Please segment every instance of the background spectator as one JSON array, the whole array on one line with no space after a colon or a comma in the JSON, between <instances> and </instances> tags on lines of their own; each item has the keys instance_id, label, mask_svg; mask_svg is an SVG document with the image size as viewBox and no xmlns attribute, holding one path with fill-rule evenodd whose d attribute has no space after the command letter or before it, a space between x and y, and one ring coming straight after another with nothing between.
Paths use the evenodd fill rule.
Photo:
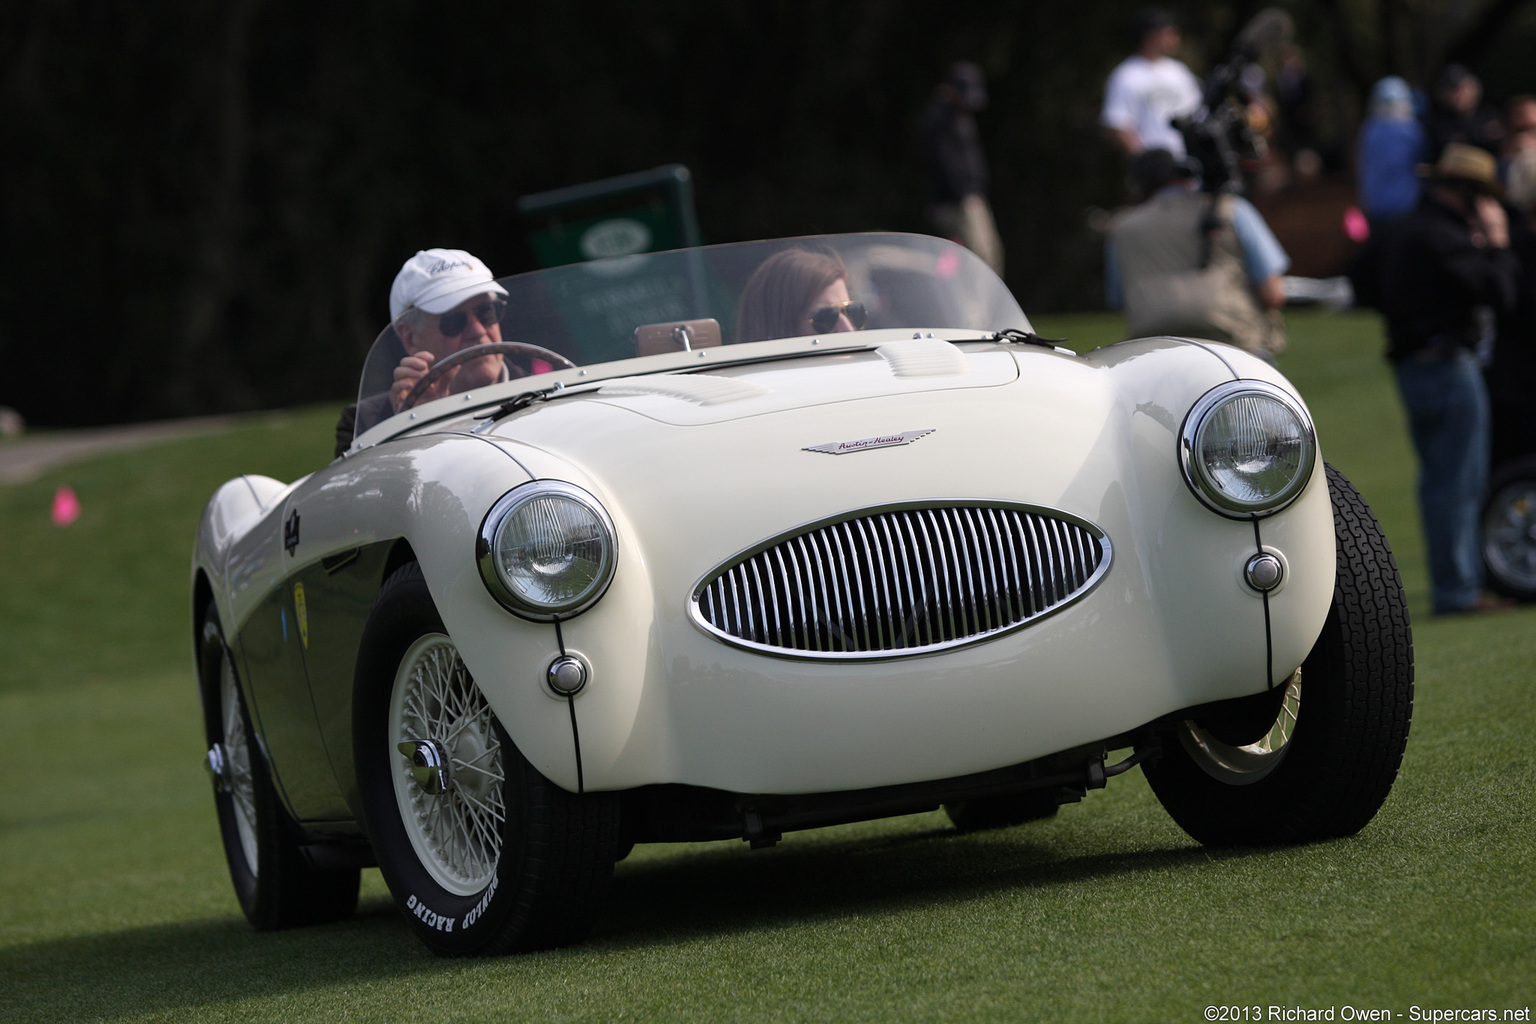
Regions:
<instances>
[{"instance_id":1,"label":"background spectator","mask_svg":"<svg viewBox=\"0 0 1536 1024\"><path fill-rule=\"evenodd\" d=\"M1268 359L1284 348L1284 332L1278 311L1285 299L1281 280L1290 260L1256 209L1242 197L1227 193L1202 193L1190 167L1165 150L1153 149L1140 154L1131 166L1134 183L1146 201L1119 215L1111 225L1106 248L1106 287L1109 304L1126 308L1128 334L1133 337L1163 334L1191 336L1229 342Z\"/></svg>"},{"instance_id":2,"label":"background spectator","mask_svg":"<svg viewBox=\"0 0 1536 1024\"><path fill-rule=\"evenodd\" d=\"M1367 117L1359 132L1357 166L1360 208L1375 229L1416 209L1420 197L1421 181L1416 170L1426 150L1426 132L1415 117L1412 94L1407 82L1399 76L1382 78L1373 86Z\"/></svg>"},{"instance_id":3,"label":"background spectator","mask_svg":"<svg viewBox=\"0 0 1536 1024\"><path fill-rule=\"evenodd\" d=\"M1426 174L1426 190L1417 209L1373 238L1359 273L1363 283L1356 293L1369 294L1386 318L1387 346L1419 461L1418 497L1429 560L1435 614L1488 610L1502 605L1481 592L1483 575L1479 523L1490 461L1490 401L1477 353L1490 339L1496 317L1506 315L1517 307L1523 270L1511 243L1493 156L1475 146L1452 142Z\"/></svg>"},{"instance_id":4,"label":"background spectator","mask_svg":"<svg viewBox=\"0 0 1536 1024\"><path fill-rule=\"evenodd\" d=\"M1175 20L1167 12L1153 9L1142 12L1132 25L1135 51L1114 69L1107 80L1101 121L1127 155L1133 156L1149 149L1160 148L1180 157L1185 154L1184 140L1170 121L1193 112L1199 107L1203 92L1199 81L1185 64L1171 56L1180 46L1181 36Z\"/></svg>"},{"instance_id":5,"label":"background spectator","mask_svg":"<svg viewBox=\"0 0 1536 1024\"><path fill-rule=\"evenodd\" d=\"M1289 160L1294 171L1304 180L1314 177L1321 170L1322 160L1318 148L1315 99L1312 79L1304 52L1293 44L1287 44L1282 49L1274 81L1274 96L1277 109L1277 146Z\"/></svg>"},{"instance_id":6,"label":"background spectator","mask_svg":"<svg viewBox=\"0 0 1536 1024\"><path fill-rule=\"evenodd\" d=\"M1508 201L1518 207L1527 218L1536 213L1536 94L1519 94L1506 101L1505 134L1502 153L1503 161L1503 173Z\"/></svg>"},{"instance_id":7,"label":"background spectator","mask_svg":"<svg viewBox=\"0 0 1536 1024\"><path fill-rule=\"evenodd\" d=\"M987 198L989 172L975 116L987 103L984 73L975 63L957 61L937 88L925 111L924 124L932 188L929 218L941 234L955 239L978 254L1001 276L1003 270L1003 248Z\"/></svg>"},{"instance_id":8,"label":"background spectator","mask_svg":"<svg viewBox=\"0 0 1536 1024\"><path fill-rule=\"evenodd\" d=\"M1431 162L1438 160L1446 145L1456 142L1475 146L1497 156L1503 135L1502 123L1496 112L1482 105L1482 85L1477 76L1460 64L1451 64L1444 69L1432 92L1430 105L1424 116L1427 145L1426 159Z\"/></svg>"}]
</instances>

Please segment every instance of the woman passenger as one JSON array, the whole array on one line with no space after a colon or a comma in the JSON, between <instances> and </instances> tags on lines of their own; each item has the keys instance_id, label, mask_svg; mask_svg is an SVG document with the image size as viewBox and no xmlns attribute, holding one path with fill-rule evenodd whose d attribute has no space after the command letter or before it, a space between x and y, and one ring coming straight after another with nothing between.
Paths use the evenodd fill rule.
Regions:
<instances>
[{"instance_id":1,"label":"woman passenger","mask_svg":"<svg viewBox=\"0 0 1536 1024\"><path fill-rule=\"evenodd\" d=\"M851 301L847 284L847 269L833 252L792 248L778 252L764 261L748 280L741 297L736 341L743 342L860 330L867 321L867 311L863 303Z\"/></svg>"}]
</instances>

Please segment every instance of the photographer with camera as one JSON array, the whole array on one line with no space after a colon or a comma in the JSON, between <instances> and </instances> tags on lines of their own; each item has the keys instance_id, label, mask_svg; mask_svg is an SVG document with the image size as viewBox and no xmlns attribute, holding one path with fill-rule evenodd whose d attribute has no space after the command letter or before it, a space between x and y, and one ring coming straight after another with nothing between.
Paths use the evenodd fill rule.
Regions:
<instances>
[{"instance_id":1,"label":"photographer with camera","mask_svg":"<svg viewBox=\"0 0 1536 1024\"><path fill-rule=\"evenodd\" d=\"M1198 337L1231 343L1271 361L1286 345L1280 309L1285 300L1282 278L1291 260L1257 209L1242 196L1244 164L1258 161L1266 144L1251 120L1257 97L1244 71L1264 52L1279 53L1294 33L1290 15L1278 9L1264 9L1237 35L1229 59L1214 69L1191 109L1173 119L1170 126L1183 142L1179 151L1154 147L1137 154L1131 165L1132 184L1143 200L1111 221L1106 247L1106 293L1110 306L1125 308L1130 337L1163 334Z\"/></svg>"},{"instance_id":2,"label":"photographer with camera","mask_svg":"<svg viewBox=\"0 0 1536 1024\"><path fill-rule=\"evenodd\" d=\"M1483 594L1479 520L1489 473L1492 411L1478 352L1493 343L1494 330L1519 304L1525 269L1519 251L1530 244L1527 236L1516 236L1501 197L1494 156L1476 146L1454 142L1447 145L1434 165L1419 167L1426 186L1417 209L1373 236L1352 273L1358 302L1378 308L1386 320L1387 358L1391 361L1419 462L1418 498L1429 562L1434 614L1491 610L1502 603Z\"/></svg>"},{"instance_id":3,"label":"photographer with camera","mask_svg":"<svg viewBox=\"0 0 1536 1024\"><path fill-rule=\"evenodd\" d=\"M1189 159L1179 160L1166 150L1156 149L1142 153L1132 162L1132 183L1145 200L1118 215L1111 224L1106 245L1106 296L1111 306L1125 308L1129 337L1169 334L1228 342L1269 360L1285 346L1285 335L1278 308L1285 302L1281 277L1289 266L1289 258L1253 204L1232 192L1203 193L1196 170Z\"/></svg>"}]
</instances>

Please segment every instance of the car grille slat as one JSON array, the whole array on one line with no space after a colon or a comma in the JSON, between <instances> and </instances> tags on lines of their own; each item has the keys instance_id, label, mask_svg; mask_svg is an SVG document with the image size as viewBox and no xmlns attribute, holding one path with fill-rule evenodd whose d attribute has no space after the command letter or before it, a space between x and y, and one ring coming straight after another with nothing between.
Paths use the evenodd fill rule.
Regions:
<instances>
[{"instance_id":1,"label":"car grille slat","mask_svg":"<svg viewBox=\"0 0 1536 1024\"><path fill-rule=\"evenodd\" d=\"M949 599L950 589L934 551L938 550L932 514L925 511L913 514L914 530L921 535L925 550L931 589L925 594L931 612L928 617L930 643L935 635L952 635L954 631Z\"/></svg>"},{"instance_id":2,"label":"car grille slat","mask_svg":"<svg viewBox=\"0 0 1536 1024\"><path fill-rule=\"evenodd\" d=\"M998 554L996 568L998 583L996 594L998 615L1001 622L1013 621L1017 605L1014 599L1016 575L1012 570L1011 562L1013 550L1011 540L999 519L995 509L984 509L982 513L986 525L992 536L996 537L1001 550Z\"/></svg>"},{"instance_id":3,"label":"car grille slat","mask_svg":"<svg viewBox=\"0 0 1536 1024\"><path fill-rule=\"evenodd\" d=\"M692 600L695 619L707 630L730 642L785 655L844 658L888 657L932 651L996 635L1052 613L1084 595L1108 570L1112 546L1102 531L1076 518L1053 510L995 504L878 508L805 528L725 565L699 585Z\"/></svg>"},{"instance_id":4,"label":"car grille slat","mask_svg":"<svg viewBox=\"0 0 1536 1024\"><path fill-rule=\"evenodd\" d=\"M867 610L865 584L861 560L857 555L857 550L852 529L848 523L841 523L838 528L840 555L853 572L852 583L857 602L855 613L859 629L858 636L861 649L870 649L871 643L869 628L870 617Z\"/></svg>"},{"instance_id":5,"label":"car grille slat","mask_svg":"<svg viewBox=\"0 0 1536 1024\"><path fill-rule=\"evenodd\" d=\"M878 613L878 609L889 609L892 599L891 573L886 557L887 544L882 542L880 530L876 528L876 524L859 521L854 524L858 529L862 546L861 560L866 565L871 584L869 596L871 612L866 620L876 635L871 638L872 644L878 649L885 649L895 640L891 624L886 616Z\"/></svg>"}]
</instances>

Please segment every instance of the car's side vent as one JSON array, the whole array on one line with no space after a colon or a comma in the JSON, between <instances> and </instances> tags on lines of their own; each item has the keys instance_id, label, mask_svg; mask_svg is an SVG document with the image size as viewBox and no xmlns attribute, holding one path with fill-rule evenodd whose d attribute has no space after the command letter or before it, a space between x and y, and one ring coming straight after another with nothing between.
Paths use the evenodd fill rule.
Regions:
<instances>
[{"instance_id":1,"label":"car's side vent","mask_svg":"<svg viewBox=\"0 0 1536 1024\"><path fill-rule=\"evenodd\" d=\"M702 627L729 642L770 653L828 658L872 658L924 653L990 638L1059 610L1086 594L1108 570L1112 554L1109 539L1094 526L1063 512L1015 505L978 503L969 504L886 507L851 513L775 539L714 571L694 589L692 614Z\"/></svg>"}]
</instances>

